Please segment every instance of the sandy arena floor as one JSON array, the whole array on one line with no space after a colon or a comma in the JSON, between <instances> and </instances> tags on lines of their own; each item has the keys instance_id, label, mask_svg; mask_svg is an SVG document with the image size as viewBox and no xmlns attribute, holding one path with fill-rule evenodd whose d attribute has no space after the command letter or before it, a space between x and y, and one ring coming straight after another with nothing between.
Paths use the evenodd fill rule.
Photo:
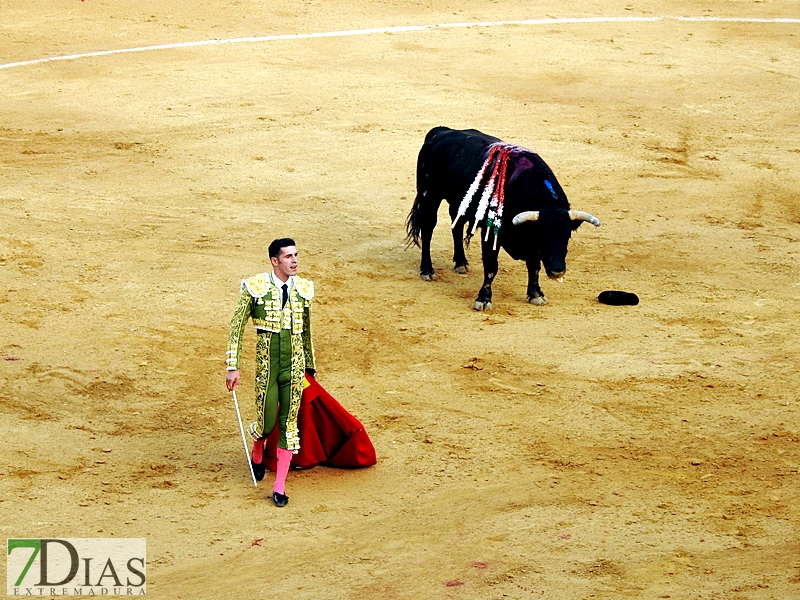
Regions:
<instances>
[{"instance_id":1,"label":"sandy arena floor","mask_svg":"<svg viewBox=\"0 0 800 600\"><path fill-rule=\"evenodd\" d=\"M800 266L800 23L661 20L456 28L154 50L0 68L0 526L5 537L147 537L148 595L153 598L454 599L800 599L800 404ZM506 2L236 1L0 0L0 64L94 51L237 37L443 23L569 17L800 17L800 1ZM379 465L359 472L321 468L289 474L290 506L280 511L267 500L271 482L252 488L231 401L223 385L227 329L241 278L267 269L266 244L284 234L298 240L302 274L316 281L315 334L320 382L364 423L378 451ZM418 276L419 250L404 248L404 220L413 200L415 159L426 132L435 125L474 127L535 150L551 165L575 207L601 218L602 228L581 227L571 242L566 282L542 282L551 304L540 308L525 303L525 267L502 254L492 313L471 310L482 277L477 243L468 252L474 270L464 277L452 272L450 236L443 217L433 239L438 282L425 283ZM247 332L240 404L251 417L253 333ZM605 307L595 299L605 289L633 290L642 300L637 307Z\"/></svg>"}]
</instances>

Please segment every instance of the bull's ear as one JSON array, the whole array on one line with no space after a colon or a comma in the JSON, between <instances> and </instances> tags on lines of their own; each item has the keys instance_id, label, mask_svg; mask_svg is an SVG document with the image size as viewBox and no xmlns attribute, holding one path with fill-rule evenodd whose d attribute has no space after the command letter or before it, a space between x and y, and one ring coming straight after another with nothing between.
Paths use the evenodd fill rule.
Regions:
<instances>
[{"instance_id":1,"label":"bull's ear","mask_svg":"<svg viewBox=\"0 0 800 600\"><path fill-rule=\"evenodd\" d=\"M584 221L580 220L572 220L571 223L571 227L572 231L574 231L578 229Z\"/></svg>"}]
</instances>

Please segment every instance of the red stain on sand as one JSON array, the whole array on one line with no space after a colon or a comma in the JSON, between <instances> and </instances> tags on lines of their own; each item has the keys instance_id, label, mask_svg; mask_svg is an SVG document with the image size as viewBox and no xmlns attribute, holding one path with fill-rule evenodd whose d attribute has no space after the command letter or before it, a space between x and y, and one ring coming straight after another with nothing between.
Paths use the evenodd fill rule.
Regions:
<instances>
[{"instance_id":1,"label":"red stain on sand","mask_svg":"<svg viewBox=\"0 0 800 600\"><path fill-rule=\"evenodd\" d=\"M460 580L452 580L445 583L446 587L455 587L464 585L464 582Z\"/></svg>"}]
</instances>

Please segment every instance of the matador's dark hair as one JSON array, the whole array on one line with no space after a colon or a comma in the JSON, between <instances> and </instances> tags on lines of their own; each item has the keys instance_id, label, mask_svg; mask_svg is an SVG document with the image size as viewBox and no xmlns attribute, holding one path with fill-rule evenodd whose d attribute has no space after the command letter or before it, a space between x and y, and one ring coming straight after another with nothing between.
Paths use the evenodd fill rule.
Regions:
<instances>
[{"instance_id":1,"label":"matador's dark hair","mask_svg":"<svg viewBox=\"0 0 800 600\"><path fill-rule=\"evenodd\" d=\"M269 258L278 258L280 254L282 248L292 246L296 246L294 240L290 238L280 238L271 242L268 248L268 254Z\"/></svg>"}]
</instances>

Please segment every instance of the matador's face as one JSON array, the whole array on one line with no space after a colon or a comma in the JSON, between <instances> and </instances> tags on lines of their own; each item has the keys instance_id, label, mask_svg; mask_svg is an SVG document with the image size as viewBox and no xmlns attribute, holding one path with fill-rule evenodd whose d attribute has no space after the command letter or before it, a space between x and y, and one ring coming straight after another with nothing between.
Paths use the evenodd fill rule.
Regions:
<instances>
[{"instance_id":1,"label":"matador's face","mask_svg":"<svg viewBox=\"0 0 800 600\"><path fill-rule=\"evenodd\" d=\"M271 258L271 262L276 273L282 280L286 280L288 277L296 275L298 263L298 253L295 246L288 246L280 249L280 256Z\"/></svg>"}]
</instances>

